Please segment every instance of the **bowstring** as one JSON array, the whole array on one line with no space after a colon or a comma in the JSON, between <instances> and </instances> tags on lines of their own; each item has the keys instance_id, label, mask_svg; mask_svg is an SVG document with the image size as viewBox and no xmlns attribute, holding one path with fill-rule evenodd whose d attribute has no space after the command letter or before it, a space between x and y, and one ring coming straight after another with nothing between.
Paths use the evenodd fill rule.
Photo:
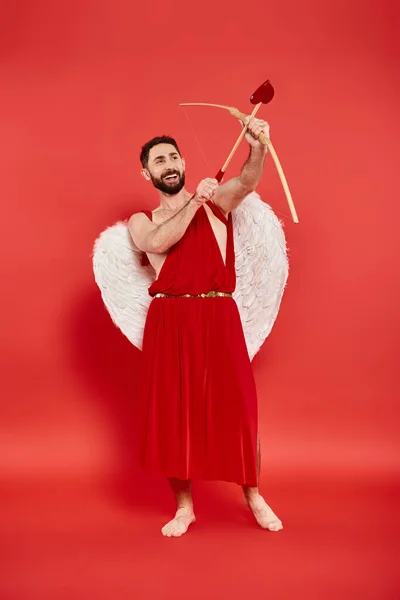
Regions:
<instances>
[{"instance_id":1,"label":"bowstring","mask_svg":"<svg viewBox=\"0 0 400 600\"><path fill-rule=\"evenodd\" d=\"M190 120L187 114L186 110L184 110L185 117L186 119L193 136L200 150L200 152L206 164L208 169L211 169L211 167L204 152L203 148L197 136Z\"/></svg>"}]
</instances>

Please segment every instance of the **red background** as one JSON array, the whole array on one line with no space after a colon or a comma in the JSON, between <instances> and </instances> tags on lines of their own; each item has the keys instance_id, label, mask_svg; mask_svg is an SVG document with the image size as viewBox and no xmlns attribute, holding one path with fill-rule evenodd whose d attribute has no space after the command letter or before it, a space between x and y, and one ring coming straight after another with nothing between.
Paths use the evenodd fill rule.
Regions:
<instances>
[{"instance_id":1,"label":"red background","mask_svg":"<svg viewBox=\"0 0 400 600\"><path fill-rule=\"evenodd\" d=\"M397 530L391 516L398 498L399 300L398 248L399 184L395 177L399 104L397 3L366 1L252 2L151 2L146 6L123 0L65 2L22 1L0 5L1 178L2 230L1 440L2 530L5 540L0 590L4 599L61 598L219 598L254 593L272 597L395 598L400 593L394 574L394 546ZM155 206L158 194L140 178L138 156L142 143L163 132L176 137L186 158L189 190L203 177L215 175L241 129L229 114L212 108L179 109L178 102L203 101L232 105L250 111L249 96L268 77L275 87L275 100L258 113L271 124L271 136L286 173L301 223L294 226L271 158L258 191L284 221L292 272L273 333L253 362L259 395L264 466L262 491L285 522L285 532L274 537L255 530L238 509L238 491L219 484L199 485L198 502L205 519L186 539L167 546L157 530L173 509L164 483L135 472L135 386L140 374L140 353L115 329L104 309L92 275L91 258L92 243L103 228L141 208ZM228 171L235 175L248 152L244 144ZM186 114L206 156L199 150ZM197 569L206 569L202 584Z\"/></svg>"}]
</instances>

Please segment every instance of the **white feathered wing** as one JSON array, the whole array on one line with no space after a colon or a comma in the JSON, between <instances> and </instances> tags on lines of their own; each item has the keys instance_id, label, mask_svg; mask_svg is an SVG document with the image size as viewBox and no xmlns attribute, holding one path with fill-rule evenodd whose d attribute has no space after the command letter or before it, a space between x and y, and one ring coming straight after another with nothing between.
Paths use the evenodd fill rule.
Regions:
<instances>
[{"instance_id":1,"label":"white feathered wing","mask_svg":"<svg viewBox=\"0 0 400 600\"><path fill-rule=\"evenodd\" d=\"M281 223L269 206L263 202L255 192L247 196L233 214L233 219L237 280L234 296L239 310L249 354L251 361L269 334L277 317L288 275L288 262L285 237ZM135 346L142 350L144 325L151 299L147 290L156 277L151 266L141 266L141 252L133 245L126 222L119 222L102 232L95 242L93 253L93 267L95 280L100 290L103 301L114 323Z\"/></svg>"},{"instance_id":2,"label":"white feathered wing","mask_svg":"<svg viewBox=\"0 0 400 600\"><path fill-rule=\"evenodd\" d=\"M233 219L235 250L235 259L237 278L236 290L233 295L237 303L241 318L249 354L251 361L259 350L270 332L276 319L288 277L289 268L287 255L286 242L282 225L269 205L264 203L256 193L251 193L233 213Z\"/></svg>"}]
</instances>

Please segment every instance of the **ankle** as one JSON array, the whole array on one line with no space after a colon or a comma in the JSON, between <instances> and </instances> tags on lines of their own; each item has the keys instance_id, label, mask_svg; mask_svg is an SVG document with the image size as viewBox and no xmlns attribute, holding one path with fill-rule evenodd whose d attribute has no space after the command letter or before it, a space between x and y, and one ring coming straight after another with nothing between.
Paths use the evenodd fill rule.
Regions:
<instances>
[{"instance_id":1,"label":"ankle","mask_svg":"<svg viewBox=\"0 0 400 600\"><path fill-rule=\"evenodd\" d=\"M253 488L245 487L244 485L243 489L244 495L246 500L249 502L253 501L260 497L260 494L258 488Z\"/></svg>"},{"instance_id":2,"label":"ankle","mask_svg":"<svg viewBox=\"0 0 400 600\"><path fill-rule=\"evenodd\" d=\"M185 504L181 504L177 505L177 509L176 514L180 513L181 514L187 514L185 515L193 514L194 510L193 503L189 503Z\"/></svg>"},{"instance_id":3,"label":"ankle","mask_svg":"<svg viewBox=\"0 0 400 600\"><path fill-rule=\"evenodd\" d=\"M191 496L185 496L187 497L176 498L177 511L178 510L193 510L193 500Z\"/></svg>"}]
</instances>

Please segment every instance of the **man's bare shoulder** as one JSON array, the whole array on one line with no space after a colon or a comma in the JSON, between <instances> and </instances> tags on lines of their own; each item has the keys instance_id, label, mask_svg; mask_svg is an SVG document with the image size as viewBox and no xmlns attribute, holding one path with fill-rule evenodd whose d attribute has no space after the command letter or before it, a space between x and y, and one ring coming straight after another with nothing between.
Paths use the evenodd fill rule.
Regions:
<instances>
[{"instance_id":1,"label":"man's bare shoulder","mask_svg":"<svg viewBox=\"0 0 400 600\"><path fill-rule=\"evenodd\" d=\"M154 224L149 216L142 212L139 212L132 214L128 221L128 229L134 242L139 248L143 250L142 246L145 235L146 237L154 228Z\"/></svg>"},{"instance_id":2,"label":"man's bare shoulder","mask_svg":"<svg viewBox=\"0 0 400 600\"><path fill-rule=\"evenodd\" d=\"M142 212L133 213L129 219L128 221L128 225L130 226L143 223L146 221L149 221L149 216L145 214L145 212L140 211Z\"/></svg>"}]
</instances>

